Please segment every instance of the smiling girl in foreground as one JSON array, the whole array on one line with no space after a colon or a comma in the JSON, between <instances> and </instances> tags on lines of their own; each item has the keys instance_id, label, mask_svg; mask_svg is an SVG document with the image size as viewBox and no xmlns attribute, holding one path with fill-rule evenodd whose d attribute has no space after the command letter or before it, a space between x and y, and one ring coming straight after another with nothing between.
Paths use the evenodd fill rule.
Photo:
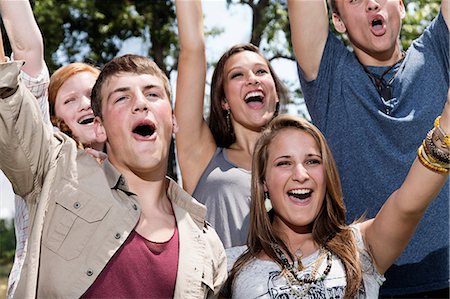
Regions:
<instances>
[{"instance_id":1,"label":"smiling girl in foreground","mask_svg":"<svg viewBox=\"0 0 450 299\"><path fill-rule=\"evenodd\" d=\"M400 188L391 194L375 218L349 225L345 221L345 208L337 168L327 143L320 131L314 126L301 118L285 115L276 117L262 134L255 147L252 170L252 196L250 216L250 228L247 246L235 247L227 250L229 268L233 265L223 295L241 298L378 298L379 287L384 281L383 273L388 269L406 246L426 209L448 178L449 160L450 105L449 98L441 118L437 118L435 126L428 134L418 151L418 157L412 165L409 173ZM266 212L269 203L274 208Z\"/></svg>"}]
</instances>

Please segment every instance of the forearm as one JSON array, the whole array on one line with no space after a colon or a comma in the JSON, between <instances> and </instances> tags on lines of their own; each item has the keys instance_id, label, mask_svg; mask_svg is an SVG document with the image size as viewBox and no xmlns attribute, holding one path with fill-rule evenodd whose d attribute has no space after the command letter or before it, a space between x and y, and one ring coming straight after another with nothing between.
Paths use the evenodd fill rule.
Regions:
<instances>
[{"instance_id":1,"label":"forearm","mask_svg":"<svg viewBox=\"0 0 450 299\"><path fill-rule=\"evenodd\" d=\"M449 2L450 0L442 0L441 3L441 9L443 17L447 25L447 27L449 27L450 17L450 7Z\"/></svg>"},{"instance_id":2,"label":"forearm","mask_svg":"<svg viewBox=\"0 0 450 299\"><path fill-rule=\"evenodd\" d=\"M15 60L23 60L27 63L23 67L24 71L31 76L38 76L44 66L44 52L42 36L33 14L31 6L28 0L17 0L13 1L9 0L0 0L0 9L5 28L13 51Z\"/></svg>"},{"instance_id":3,"label":"forearm","mask_svg":"<svg viewBox=\"0 0 450 299\"><path fill-rule=\"evenodd\" d=\"M288 0L288 10L293 47L298 62L308 80L313 80L316 78L329 30L329 23L327 5L325 0Z\"/></svg>"},{"instance_id":4,"label":"forearm","mask_svg":"<svg viewBox=\"0 0 450 299\"><path fill-rule=\"evenodd\" d=\"M3 37L0 29L0 63L5 62L6 60L4 49L3 41Z\"/></svg>"},{"instance_id":5,"label":"forearm","mask_svg":"<svg viewBox=\"0 0 450 299\"><path fill-rule=\"evenodd\" d=\"M201 1L188 1L180 0L176 2L176 8L180 47L176 92L175 113L180 128L176 138L182 143L186 140L190 140L194 143L201 133L201 129L203 125L203 113L204 93L206 77L206 60L204 44L203 25L203 18L201 6Z\"/></svg>"}]
</instances>

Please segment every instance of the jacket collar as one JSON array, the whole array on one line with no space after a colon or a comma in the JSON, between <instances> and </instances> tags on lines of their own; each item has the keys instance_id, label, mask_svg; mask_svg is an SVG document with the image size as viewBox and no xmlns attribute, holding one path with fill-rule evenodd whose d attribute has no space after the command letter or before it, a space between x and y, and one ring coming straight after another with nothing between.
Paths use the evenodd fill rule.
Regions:
<instances>
[{"instance_id":1,"label":"jacket collar","mask_svg":"<svg viewBox=\"0 0 450 299\"><path fill-rule=\"evenodd\" d=\"M206 211L206 207L200 203L191 196L185 191L175 182L171 178L165 177L168 182L167 194L172 203L172 205L176 205L187 211L191 216L194 221L195 221L199 228L203 228L205 224Z\"/></svg>"}]
</instances>

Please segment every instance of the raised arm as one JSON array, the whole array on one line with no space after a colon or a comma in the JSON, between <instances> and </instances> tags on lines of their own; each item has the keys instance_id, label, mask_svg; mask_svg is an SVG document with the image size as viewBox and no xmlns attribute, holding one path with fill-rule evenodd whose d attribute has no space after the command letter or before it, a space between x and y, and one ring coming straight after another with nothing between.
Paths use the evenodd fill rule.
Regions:
<instances>
[{"instance_id":1,"label":"raised arm","mask_svg":"<svg viewBox=\"0 0 450 299\"><path fill-rule=\"evenodd\" d=\"M441 10L445 21L447 25L447 27L449 27L450 17L450 13L449 0L442 0L441 3Z\"/></svg>"},{"instance_id":2,"label":"raised arm","mask_svg":"<svg viewBox=\"0 0 450 299\"><path fill-rule=\"evenodd\" d=\"M371 252L378 270L383 274L401 253L406 246L413 234L417 225L424 214L428 206L442 188L448 178L448 173L442 173L433 171L426 167L416 158L404 182L399 189L394 192L388 199L374 219L364 223L362 228L367 247ZM447 102L442 113L440 121L440 128L447 136L447 142L449 142L450 126L450 90L449 90ZM449 144L445 147L439 140L434 143L448 159L449 153ZM422 157L437 157L432 155L422 155ZM441 162L435 164L449 167ZM449 238L443 235L442 238ZM429 128L433 127L432 123Z\"/></svg>"},{"instance_id":3,"label":"raised arm","mask_svg":"<svg viewBox=\"0 0 450 299\"><path fill-rule=\"evenodd\" d=\"M329 31L329 23L327 5L326 0L288 0L288 9L293 46L297 61L300 67L304 73L307 80L312 80L316 79L318 74L320 63Z\"/></svg>"},{"instance_id":4,"label":"raised arm","mask_svg":"<svg viewBox=\"0 0 450 299\"><path fill-rule=\"evenodd\" d=\"M22 68L29 76L34 77L39 75L44 67L45 67L43 41L41 33L34 17L30 4L28 0L0 0L0 11L5 27L14 55L14 60L24 60L26 63Z\"/></svg>"},{"instance_id":5,"label":"raised arm","mask_svg":"<svg viewBox=\"0 0 450 299\"><path fill-rule=\"evenodd\" d=\"M180 129L176 135L176 141L177 155L183 181L183 187L188 193L192 194L199 179L215 151L217 147L208 126L203 117L204 95L206 75L206 65L205 48L203 28L203 19L201 1L197 0L188 1L184 0L177 0L176 3L180 49L176 90L175 115Z\"/></svg>"},{"instance_id":6,"label":"raised arm","mask_svg":"<svg viewBox=\"0 0 450 299\"><path fill-rule=\"evenodd\" d=\"M5 62L5 55L3 41L3 37L0 29L0 63Z\"/></svg>"}]
</instances>

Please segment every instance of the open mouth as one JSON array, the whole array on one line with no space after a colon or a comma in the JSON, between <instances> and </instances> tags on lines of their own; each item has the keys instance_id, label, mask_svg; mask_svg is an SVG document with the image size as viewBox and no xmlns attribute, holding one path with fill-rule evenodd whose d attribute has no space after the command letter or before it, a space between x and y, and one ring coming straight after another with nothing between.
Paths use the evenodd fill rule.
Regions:
<instances>
[{"instance_id":1,"label":"open mouth","mask_svg":"<svg viewBox=\"0 0 450 299\"><path fill-rule=\"evenodd\" d=\"M382 27L383 23L381 19L376 19L372 20L372 24L371 22L372 27L377 28L377 26Z\"/></svg>"},{"instance_id":2,"label":"open mouth","mask_svg":"<svg viewBox=\"0 0 450 299\"><path fill-rule=\"evenodd\" d=\"M143 137L148 137L154 134L155 130L155 126L152 124L140 124L133 129L132 132L139 135Z\"/></svg>"},{"instance_id":3,"label":"open mouth","mask_svg":"<svg viewBox=\"0 0 450 299\"><path fill-rule=\"evenodd\" d=\"M263 103L264 98L264 94L260 91L255 91L257 92L251 92L246 95L245 100L245 101L247 104L252 103Z\"/></svg>"},{"instance_id":4,"label":"open mouth","mask_svg":"<svg viewBox=\"0 0 450 299\"><path fill-rule=\"evenodd\" d=\"M287 192L288 196L293 197L294 197L299 200L304 200L309 198L312 194L312 190L310 189L294 189L296 190L291 190Z\"/></svg>"},{"instance_id":5,"label":"open mouth","mask_svg":"<svg viewBox=\"0 0 450 299\"><path fill-rule=\"evenodd\" d=\"M94 116L90 115L91 116L86 116L82 118L78 121L79 124L84 125L90 124L93 123L94 119Z\"/></svg>"}]
</instances>

